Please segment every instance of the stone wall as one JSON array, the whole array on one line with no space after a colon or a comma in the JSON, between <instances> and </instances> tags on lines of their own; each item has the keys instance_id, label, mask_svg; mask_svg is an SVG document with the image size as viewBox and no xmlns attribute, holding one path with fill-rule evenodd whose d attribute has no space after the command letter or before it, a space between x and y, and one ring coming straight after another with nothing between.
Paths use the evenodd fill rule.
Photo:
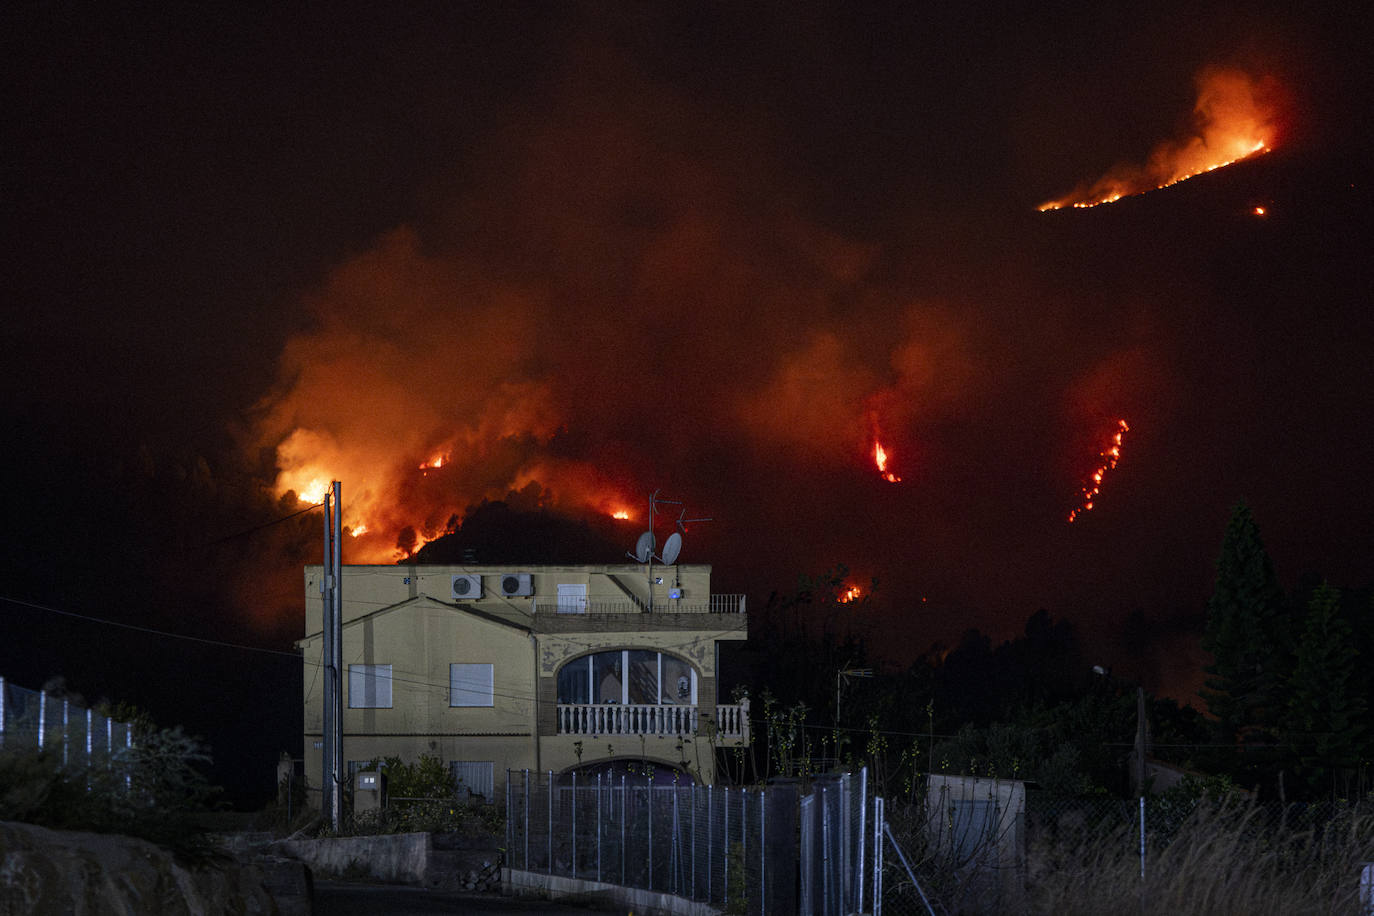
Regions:
<instances>
[{"instance_id":1,"label":"stone wall","mask_svg":"<svg viewBox=\"0 0 1374 916\"><path fill-rule=\"evenodd\" d=\"M258 868L225 858L193 868L177 861L169 851L144 840L114 835L52 830L25 824L0 822L0 913L76 913L93 915L137 913L149 916L181 916L185 914L263 916L279 912Z\"/></svg>"}]
</instances>

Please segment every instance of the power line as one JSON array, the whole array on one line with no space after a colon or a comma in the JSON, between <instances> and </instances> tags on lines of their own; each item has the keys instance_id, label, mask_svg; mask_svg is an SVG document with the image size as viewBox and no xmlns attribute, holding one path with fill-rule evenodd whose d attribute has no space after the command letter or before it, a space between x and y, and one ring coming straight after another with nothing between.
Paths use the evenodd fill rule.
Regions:
<instances>
[{"instance_id":1,"label":"power line","mask_svg":"<svg viewBox=\"0 0 1374 916\"><path fill-rule=\"evenodd\" d=\"M255 532L289 520L323 506L323 502L307 506L295 512L216 539L207 542L201 545L202 548L208 548Z\"/></svg>"},{"instance_id":2,"label":"power line","mask_svg":"<svg viewBox=\"0 0 1374 916\"><path fill-rule=\"evenodd\" d=\"M288 657L298 660L302 657L298 653L257 647L177 633L75 613L32 602L0 595L0 601L44 611L54 614L136 631L164 637L241 650Z\"/></svg>"}]
</instances>

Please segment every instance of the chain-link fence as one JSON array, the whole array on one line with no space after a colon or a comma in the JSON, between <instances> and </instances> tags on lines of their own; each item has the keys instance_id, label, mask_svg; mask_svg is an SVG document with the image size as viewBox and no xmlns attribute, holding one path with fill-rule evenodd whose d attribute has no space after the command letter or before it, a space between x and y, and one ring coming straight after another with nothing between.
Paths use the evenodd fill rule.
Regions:
<instances>
[{"instance_id":1,"label":"chain-link fence","mask_svg":"<svg viewBox=\"0 0 1374 916\"><path fill-rule=\"evenodd\" d=\"M63 765L87 765L109 760L132 744L132 726L114 720L62 697L20 687L0 678L0 749L32 749L49 752L60 758Z\"/></svg>"}]
</instances>

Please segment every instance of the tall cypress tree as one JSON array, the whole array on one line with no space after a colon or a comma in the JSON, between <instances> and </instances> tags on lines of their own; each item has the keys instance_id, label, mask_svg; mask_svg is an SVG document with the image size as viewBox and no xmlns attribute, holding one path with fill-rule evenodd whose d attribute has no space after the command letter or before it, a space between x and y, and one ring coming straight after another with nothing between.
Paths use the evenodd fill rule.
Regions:
<instances>
[{"instance_id":1,"label":"tall cypress tree","mask_svg":"<svg viewBox=\"0 0 1374 916\"><path fill-rule=\"evenodd\" d=\"M1215 662L1204 670L1209 674L1203 696L1226 738L1274 736L1285 709L1281 694L1292 664L1290 622L1283 594L1250 510L1243 502L1235 508L1226 531L1218 563L1216 583L1207 608L1207 620L1202 647L1213 655Z\"/></svg>"},{"instance_id":2,"label":"tall cypress tree","mask_svg":"<svg viewBox=\"0 0 1374 916\"><path fill-rule=\"evenodd\" d=\"M1357 655L1352 628L1341 612L1339 591L1324 583L1313 595L1308 606L1304 631L1297 653L1297 663L1289 683L1290 730L1305 763L1330 768L1352 767L1357 765L1367 740L1366 705L1355 676Z\"/></svg>"}]
</instances>

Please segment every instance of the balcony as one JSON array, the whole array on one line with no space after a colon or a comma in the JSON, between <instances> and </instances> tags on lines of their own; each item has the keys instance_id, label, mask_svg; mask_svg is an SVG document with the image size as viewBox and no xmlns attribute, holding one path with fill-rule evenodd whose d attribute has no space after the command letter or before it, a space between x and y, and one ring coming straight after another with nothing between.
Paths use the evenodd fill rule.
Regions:
<instances>
[{"instance_id":1,"label":"balcony","mask_svg":"<svg viewBox=\"0 0 1374 916\"><path fill-rule=\"evenodd\" d=\"M655 596L654 613L746 614L746 596L742 594L712 594L703 598L666 598L661 595ZM534 613L585 614L637 614L645 612L645 607L631 600L585 600L570 602L544 596L534 598Z\"/></svg>"},{"instance_id":2,"label":"balcony","mask_svg":"<svg viewBox=\"0 0 1374 916\"><path fill-rule=\"evenodd\" d=\"M559 735L639 735L672 737L697 735L701 727L699 707L685 705L557 704L557 727ZM747 698L739 705L716 705L716 737L723 741L746 741L749 734L748 703Z\"/></svg>"}]
</instances>

